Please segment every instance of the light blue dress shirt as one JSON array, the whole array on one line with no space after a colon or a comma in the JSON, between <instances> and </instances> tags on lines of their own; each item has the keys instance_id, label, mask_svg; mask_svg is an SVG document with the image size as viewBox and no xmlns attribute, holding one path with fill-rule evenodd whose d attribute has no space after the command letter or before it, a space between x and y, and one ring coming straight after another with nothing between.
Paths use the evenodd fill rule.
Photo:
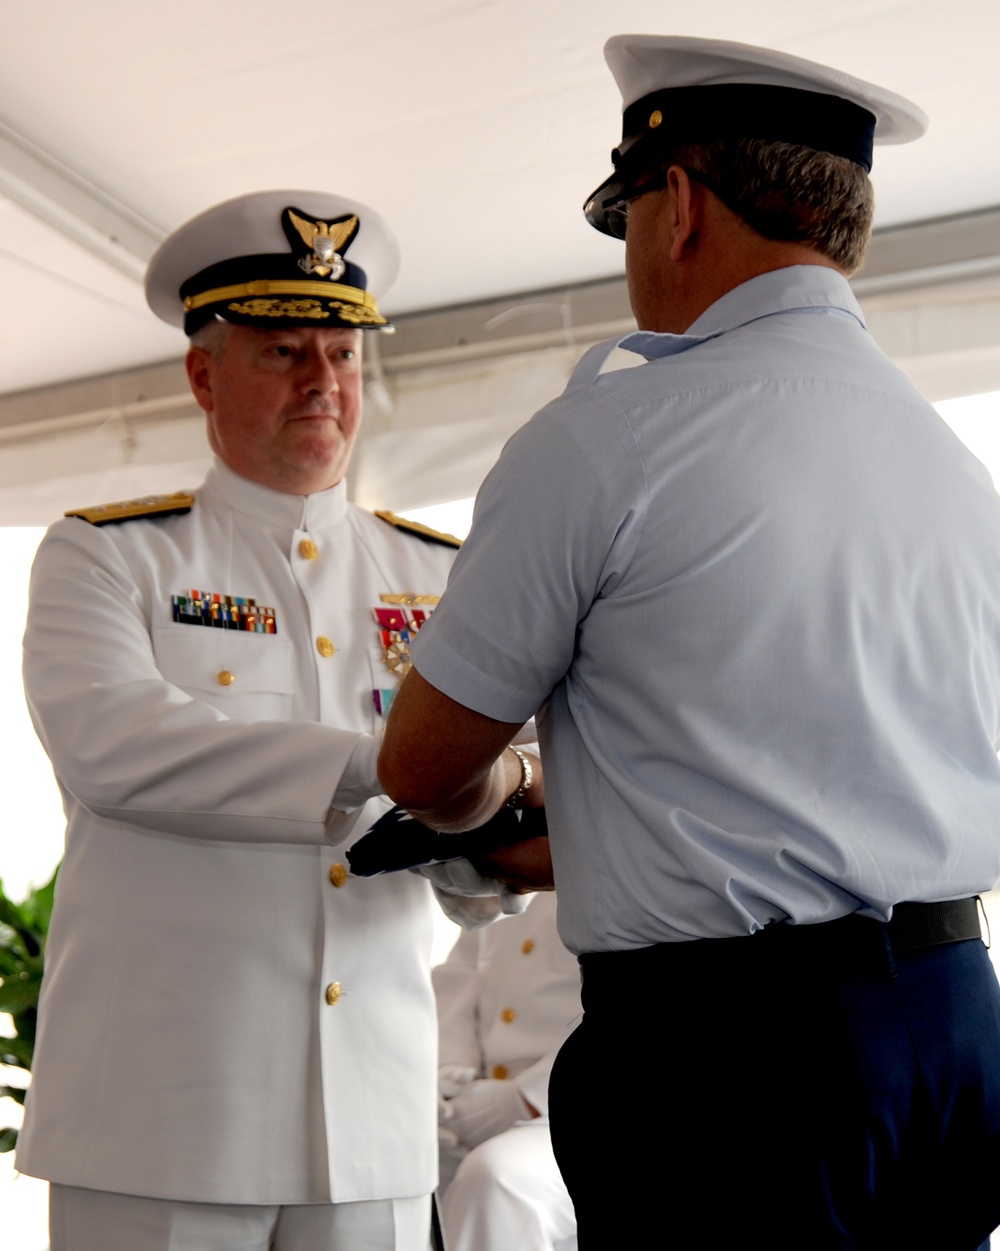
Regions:
<instances>
[{"instance_id":1,"label":"light blue dress shirt","mask_svg":"<svg viewBox=\"0 0 1000 1251\"><path fill-rule=\"evenodd\" d=\"M444 600L413 649L422 676L460 703L498 720L520 721L546 705L539 723L563 940L576 952L628 949L660 942L745 934L776 920L815 923L857 910L885 919L896 902L962 897L992 887L1000 873L1000 503L987 472L873 342L845 279L828 267L802 266L766 273L726 294L680 336L637 333L620 342L649 363L597 377L609 345L588 352L565 391L511 439L480 492L471 536L460 553Z\"/></svg>"}]
</instances>

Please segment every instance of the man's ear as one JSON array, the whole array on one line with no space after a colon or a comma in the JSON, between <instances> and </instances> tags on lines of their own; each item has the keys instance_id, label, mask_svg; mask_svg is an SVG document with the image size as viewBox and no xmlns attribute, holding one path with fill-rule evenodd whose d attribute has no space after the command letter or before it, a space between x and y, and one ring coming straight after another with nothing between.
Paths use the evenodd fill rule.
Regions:
<instances>
[{"instance_id":1,"label":"man's ear","mask_svg":"<svg viewBox=\"0 0 1000 1251\"><path fill-rule=\"evenodd\" d=\"M677 164L669 168L667 185L672 209L670 259L675 262L684 259L697 239L701 220L702 203L701 188L696 186L685 169Z\"/></svg>"},{"instance_id":2,"label":"man's ear","mask_svg":"<svg viewBox=\"0 0 1000 1251\"><path fill-rule=\"evenodd\" d=\"M212 380L214 359L209 351L204 348L192 346L186 355L185 364L190 387L196 402L206 413L211 412L214 406L212 390Z\"/></svg>"}]
</instances>

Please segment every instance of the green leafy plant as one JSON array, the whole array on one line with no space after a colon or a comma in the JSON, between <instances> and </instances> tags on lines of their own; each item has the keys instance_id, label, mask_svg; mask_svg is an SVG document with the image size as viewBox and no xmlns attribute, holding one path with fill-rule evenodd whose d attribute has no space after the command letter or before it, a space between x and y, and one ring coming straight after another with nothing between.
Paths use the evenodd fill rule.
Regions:
<instances>
[{"instance_id":1,"label":"green leafy plant","mask_svg":"<svg viewBox=\"0 0 1000 1251\"><path fill-rule=\"evenodd\" d=\"M13 1037L0 1036L0 1064L30 1072L36 1030L38 997L42 979L46 942L53 903L57 871L45 886L31 890L22 902L16 903L8 899L0 881L0 1013L10 1013L14 1029ZM8 1126L0 1130L0 1152L10 1151L17 1141L17 1130ZM8 1097L23 1105L25 1092L22 1086L0 1085L0 1097Z\"/></svg>"}]
</instances>

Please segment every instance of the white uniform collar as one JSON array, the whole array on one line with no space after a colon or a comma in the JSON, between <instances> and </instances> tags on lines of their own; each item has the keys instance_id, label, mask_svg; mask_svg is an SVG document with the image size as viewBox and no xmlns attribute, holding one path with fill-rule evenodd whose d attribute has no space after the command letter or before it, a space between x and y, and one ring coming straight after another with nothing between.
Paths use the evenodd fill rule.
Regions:
<instances>
[{"instance_id":1,"label":"white uniform collar","mask_svg":"<svg viewBox=\"0 0 1000 1251\"><path fill-rule=\"evenodd\" d=\"M224 502L232 508L253 518L259 523L267 523L307 531L318 531L336 526L344 519L347 509L346 480L342 481L332 488L305 496L279 492L238 475L216 457L204 480L201 490Z\"/></svg>"}]
</instances>

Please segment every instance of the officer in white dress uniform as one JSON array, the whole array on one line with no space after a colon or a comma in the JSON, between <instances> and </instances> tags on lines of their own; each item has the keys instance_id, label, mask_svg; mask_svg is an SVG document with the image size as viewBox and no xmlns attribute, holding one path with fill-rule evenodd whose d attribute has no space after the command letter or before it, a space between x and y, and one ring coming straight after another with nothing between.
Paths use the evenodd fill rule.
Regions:
<instances>
[{"instance_id":1,"label":"officer in white dress uniform","mask_svg":"<svg viewBox=\"0 0 1000 1251\"><path fill-rule=\"evenodd\" d=\"M734 1227L748 1245L790 1248L978 1247L1000 1219L1000 994L980 933L975 897L1000 877L1000 502L987 473L873 342L845 278L860 265L871 226L871 143L916 138L926 122L918 108L890 92L788 54L713 40L620 35L605 50L623 94L623 135L612 174L586 205L591 224L625 239L630 300L641 330L621 343L647 360L642 367L599 376L611 343L587 354L564 392L512 438L478 496L474 525L392 712L379 768L388 793L430 825L483 816L511 729L537 708L561 936L582 958L584 1019L558 1056L549 1095L554 1148L576 1208L580 1251L616 1246L730 1246ZM598 1070L635 1074L642 1093L592 1097Z\"/></svg>"},{"instance_id":2,"label":"officer in white dress uniform","mask_svg":"<svg viewBox=\"0 0 1000 1251\"><path fill-rule=\"evenodd\" d=\"M561 943L556 928L556 898L552 892L534 894L525 912L495 925L461 934L447 960L433 971L433 981L439 1009L440 1049L439 1053L442 1214L449 1251L552 1251L557 1244L572 1245L575 1222L571 1201L554 1160L548 1125L548 1083L556 1052L580 1019L580 975L577 961Z\"/></svg>"},{"instance_id":3,"label":"officer in white dress uniform","mask_svg":"<svg viewBox=\"0 0 1000 1251\"><path fill-rule=\"evenodd\" d=\"M361 332L386 325L375 301L396 276L397 245L377 213L338 195L294 191L251 194L208 210L170 236L150 263L146 292L154 311L193 336L186 366L217 460L198 491L77 512L51 528L36 557L25 646L25 679L32 715L58 777L68 818L66 851L52 925L33 1077L18 1154L19 1169L51 1180L54 1251L253 1247L426 1248L436 1174L434 1006L429 967L434 902L428 882L410 873L356 880L344 868L343 843L384 810L373 765L381 721L407 660L408 641L434 608L457 544L418 534L349 504L343 479L362 417Z\"/></svg>"}]
</instances>

